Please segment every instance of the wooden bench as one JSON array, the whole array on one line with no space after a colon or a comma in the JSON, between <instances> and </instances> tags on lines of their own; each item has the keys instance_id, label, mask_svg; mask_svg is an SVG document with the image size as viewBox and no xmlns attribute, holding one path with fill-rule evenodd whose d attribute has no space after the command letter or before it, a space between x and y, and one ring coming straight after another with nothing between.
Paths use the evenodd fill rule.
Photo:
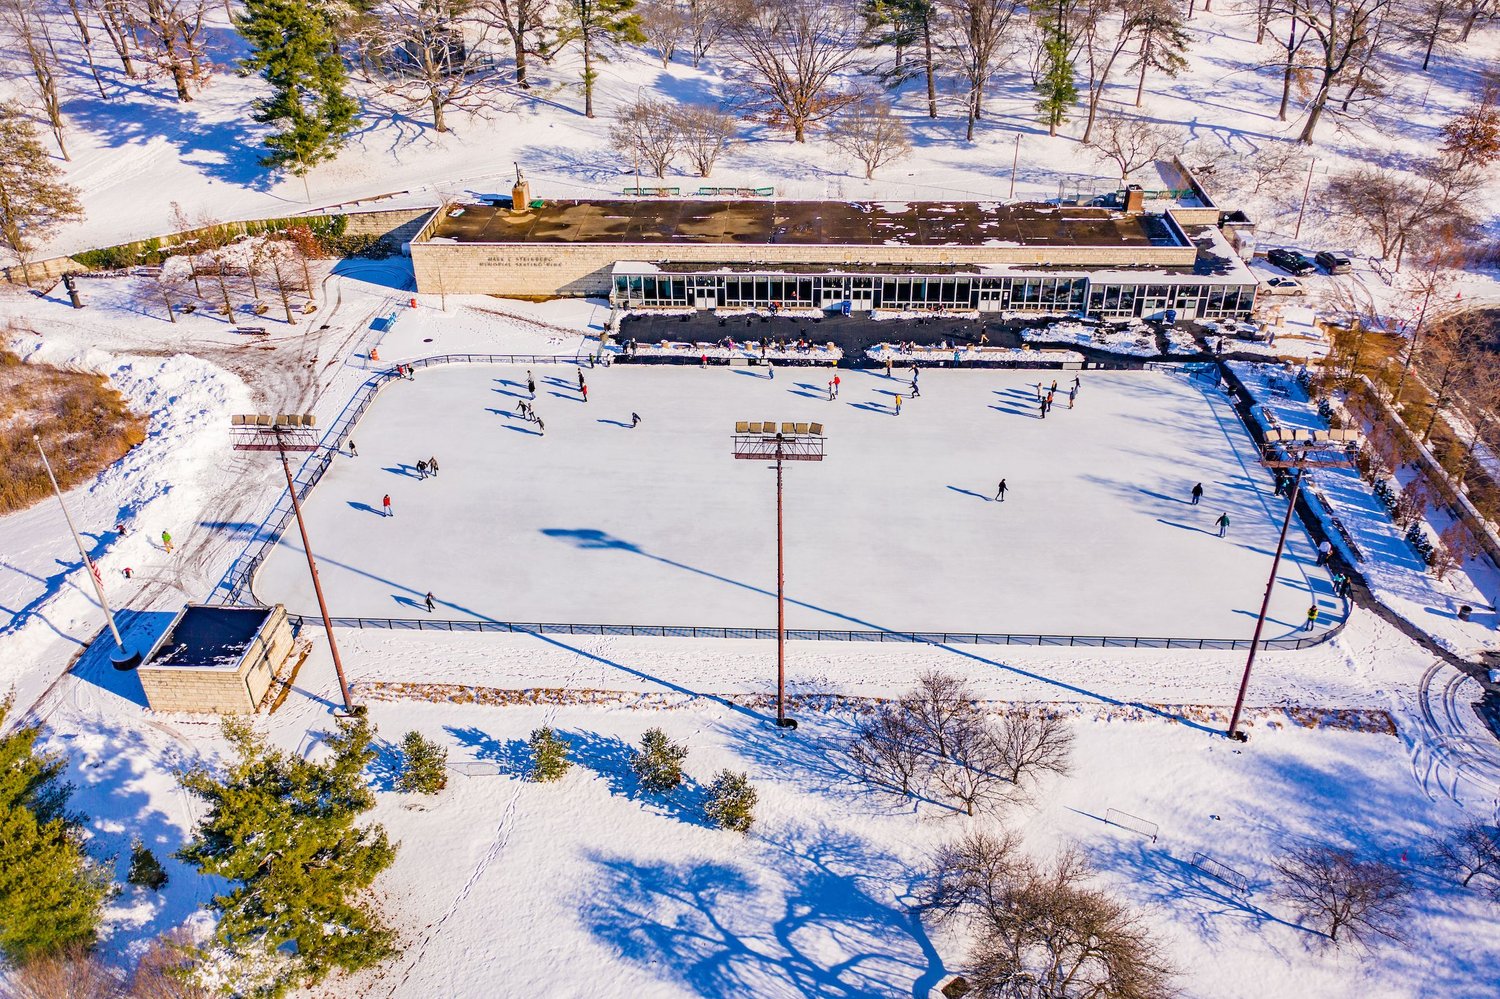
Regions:
<instances>
[{"instance_id":1,"label":"wooden bench","mask_svg":"<svg viewBox=\"0 0 1500 999\"><path fill-rule=\"evenodd\" d=\"M238 326L233 330L236 334L245 335L263 336L268 335L268 329L264 327Z\"/></svg>"}]
</instances>

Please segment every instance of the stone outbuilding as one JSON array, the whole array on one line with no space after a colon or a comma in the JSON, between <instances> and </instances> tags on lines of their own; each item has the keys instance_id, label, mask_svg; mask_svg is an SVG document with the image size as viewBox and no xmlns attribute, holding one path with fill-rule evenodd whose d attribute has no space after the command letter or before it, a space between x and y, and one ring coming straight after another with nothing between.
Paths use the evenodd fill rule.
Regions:
<instances>
[{"instance_id":1,"label":"stone outbuilding","mask_svg":"<svg viewBox=\"0 0 1500 999\"><path fill-rule=\"evenodd\" d=\"M183 608L137 669L149 706L155 711L236 713L253 713L265 698L274 674L293 649L293 637L284 607L237 607L191 604Z\"/></svg>"}]
</instances>

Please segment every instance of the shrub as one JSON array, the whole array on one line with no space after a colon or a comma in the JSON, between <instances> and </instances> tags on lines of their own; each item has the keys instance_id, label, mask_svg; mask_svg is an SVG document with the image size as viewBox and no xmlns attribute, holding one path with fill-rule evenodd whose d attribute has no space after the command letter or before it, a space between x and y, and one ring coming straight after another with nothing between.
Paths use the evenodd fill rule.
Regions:
<instances>
[{"instance_id":1,"label":"shrub","mask_svg":"<svg viewBox=\"0 0 1500 999\"><path fill-rule=\"evenodd\" d=\"M151 850L138 839L132 843L131 860L127 880L129 884L159 892L168 882L169 876Z\"/></svg>"},{"instance_id":2,"label":"shrub","mask_svg":"<svg viewBox=\"0 0 1500 999\"><path fill-rule=\"evenodd\" d=\"M641 748L632 760L631 766L641 783L648 790L658 792L670 791L680 784L683 778L682 763L688 753L686 747L672 742L660 728L651 728L644 733L641 740Z\"/></svg>"},{"instance_id":3,"label":"shrub","mask_svg":"<svg viewBox=\"0 0 1500 999\"><path fill-rule=\"evenodd\" d=\"M705 814L709 821L718 827L743 833L748 831L754 820L753 812L758 796L745 773L736 773L726 769L721 771L713 778L708 791L708 799L705 805Z\"/></svg>"},{"instance_id":4,"label":"shrub","mask_svg":"<svg viewBox=\"0 0 1500 999\"><path fill-rule=\"evenodd\" d=\"M443 789L447 782L447 750L414 729L405 734L402 742L403 768L395 783L398 790L410 793L435 794Z\"/></svg>"},{"instance_id":5,"label":"shrub","mask_svg":"<svg viewBox=\"0 0 1500 999\"><path fill-rule=\"evenodd\" d=\"M531 779L538 782L553 782L563 777L572 765L568 757L568 744L549 727L545 726L533 731L530 736L529 745L532 755Z\"/></svg>"}]
</instances>

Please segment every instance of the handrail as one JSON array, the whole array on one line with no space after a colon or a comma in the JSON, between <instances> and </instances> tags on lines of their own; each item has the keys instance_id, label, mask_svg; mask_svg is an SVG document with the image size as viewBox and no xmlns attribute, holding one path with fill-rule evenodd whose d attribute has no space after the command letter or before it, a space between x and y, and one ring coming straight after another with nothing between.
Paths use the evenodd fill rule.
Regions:
<instances>
[{"instance_id":1,"label":"handrail","mask_svg":"<svg viewBox=\"0 0 1500 999\"><path fill-rule=\"evenodd\" d=\"M998 645L1181 649L1236 651L1250 649L1250 639L1181 638L1117 636L1085 636L870 629L817 629L795 628L785 631L789 640L899 643L943 645ZM778 637L776 628L716 626L509 622L484 619L398 618L338 616L330 618L335 627L359 629L585 635L624 637L713 638L769 640ZM1344 624L1314 634L1260 640L1259 647L1264 650L1299 650L1323 643L1341 630ZM287 618L298 630L305 625L321 626L321 617L290 613Z\"/></svg>"}]
</instances>

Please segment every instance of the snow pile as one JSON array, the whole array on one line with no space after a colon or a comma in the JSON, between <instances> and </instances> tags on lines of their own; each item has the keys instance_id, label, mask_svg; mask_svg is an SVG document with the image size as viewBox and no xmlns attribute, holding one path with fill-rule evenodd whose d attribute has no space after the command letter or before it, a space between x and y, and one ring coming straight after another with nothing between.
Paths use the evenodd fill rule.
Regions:
<instances>
[{"instance_id":1,"label":"snow pile","mask_svg":"<svg viewBox=\"0 0 1500 999\"><path fill-rule=\"evenodd\" d=\"M740 342L729 339L713 343L698 343L663 341L649 344L635 343L626 350L629 356L640 358L683 359L699 359L704 357L717 360L741 359L748 360L768 360L818 365L833 365L843 358L843 351L832 343L799 345L795 343L773 346L755 341Z\"/></svg>"},{"instance_id":2,"label":"snow pile","mask_svg":"<svg viewBox=\"0 0 1500 999\"><path fill-rule=\"evenodd\" d=\"M1155 333L1143 323L1137 320L1126 324L1094 324L1077 321L1067 321L1044 327L1029 327L1022 330L1021 337L1028 343L1060 343L1075 344L1106 352L1139 357L1157 357L1160 353Z\"/></svg>"},{"instance_id":3,"label":"snow pile","mask_svg":"<svg viewBox=\"0 0 1500 999\"><path fill-rule=\"evenodd\" d=\"M1039 350L1024 346L1020 348L958 344L950 346L945 341L937 345L928 346L909 343L894 344L882 343L866 349L866 356L877 363L943 365L993 364L1014 365L1047 365L1083 363L1083 355L1073 351L1050 349Z\"/></svg>"}]
</instances>

